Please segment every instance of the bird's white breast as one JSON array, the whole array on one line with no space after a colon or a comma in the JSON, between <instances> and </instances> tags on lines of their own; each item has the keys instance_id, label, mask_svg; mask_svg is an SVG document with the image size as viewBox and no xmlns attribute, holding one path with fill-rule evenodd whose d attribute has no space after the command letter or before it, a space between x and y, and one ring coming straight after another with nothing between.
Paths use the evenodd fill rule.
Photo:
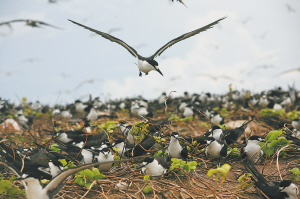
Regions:
<instances>
[{"instance_id":1,"label":"bird's white breast","mask_svg":"<svg viewBox=\"0 0 300 199\"><path fill-rule=\"evenodd\" d=\"M155 70L153 66L148 63L147 61L143 60L138 60L138 66L139 70L145 73L147 73L152 70Z\"/></svg>"}]
</instances>

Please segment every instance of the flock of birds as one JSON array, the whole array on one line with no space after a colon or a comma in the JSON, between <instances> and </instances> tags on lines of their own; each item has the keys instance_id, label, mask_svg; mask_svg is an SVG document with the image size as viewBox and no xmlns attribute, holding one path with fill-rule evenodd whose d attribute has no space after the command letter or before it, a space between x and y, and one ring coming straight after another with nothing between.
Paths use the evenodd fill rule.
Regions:
<instances>
[{"instance_id":1,"label":"flock of birds","mask_svg":"<svg viewBox=\"0 0 300 199\"><path fill-rule=\"evenodd\" d=\"M66 120L70 123L78 123L81 119L85 122L81 129L74 129L54 131L44 129L45 133L52 139L44 145L35 142L35 148L14 147L3 137L0 143L1 169L7 168L13 171L19 178L25 187L27 198L52 198L63 187L65 179L69 176L87 168L96 167L102 172L109 172L116 162L127 162L142 163L138 168L142 174L158 176L167 173L172 158L185 160L189 159L189 151L187 146L197 141L198 146L205 146L205 155L215 161L227 156L227 148L233 144L237 143L238 139L243 135L247 126L253 119L246 122L236 128L223 130L220 126L227 119L211 108L218 107L224 107L228 110L233 109L239 109L246 112L254 108L262 109L263 108L291 110L299 110L300 93L293 88L286 92L279 88L251 96L249 92L243 91L233 91L225 95L213 95L209 93L194 94L190 96L186 91L183 97L170 98L164 93L156 100L149 101L141 97L119 101L102 102L97 96L93 101L91 97L86 104L77 99L74 104L52 107L44 106L38 102L17 106L4 99L0 100L1 119L4 121L0 126L3 132L8 129L13 129L14 131L31 130L34 116L39 113L51 113L54 120ZM241 157L246 170L251 174L257 188L270 198L297 198L299 191L296 185L289 180L284 180L279 183L267 181L258 171L254 165L263 160L263 152L258 144L264 141L264 137L256 135L242 138ZM180 136L178 132L169 132L169 120L172 115L156 121L149 119L156 114L156 110L163 110L166 106L178 115L195 119L203 117L209 119L212 127L201 136L192 137L188 136ZM123 121L119 121L111 134L103 131L95 133L93 129L98 127L93 126L94 122L103 117L107 117L116 120L118 111L128 109L131 117L141 118L142 122L133 126ZM300 123L299 118L292 121L287 122L294 133L294 137L290 135L291 139L300 146ZM75 163L76 167L64 170L60 158ZM44 188L40 183L41 178L51 180ZM159 150L165 151L155 158L151 152ZM55 142L59 152L50 149L51 142ZM27 108L32 112L25 117L24 113ZM138 139L143 129L145 130L143 139ZM122 160L115 160L115 156L119 156ZM139 129L137 134L133 132L135 128ZM164 137L166 141L157 141ZM7 117L11 115L16 118ZM186 142L181 142L182 138Z\"/></svg>"}]
</instances>

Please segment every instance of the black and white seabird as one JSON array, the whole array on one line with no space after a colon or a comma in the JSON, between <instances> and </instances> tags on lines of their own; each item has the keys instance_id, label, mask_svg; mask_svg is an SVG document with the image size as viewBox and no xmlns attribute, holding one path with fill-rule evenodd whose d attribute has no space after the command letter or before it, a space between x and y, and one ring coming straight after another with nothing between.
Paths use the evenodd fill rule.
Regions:
<instances>
[{"instance_id":1,"label":"black and white seabird","mask_svg":"<svg viewBox=\"0 0 300 199\"><path fill-rule=\"evenodd\" d=\"M218 158L220 160L221 157L225 157L227 154L227 145L225 141L221 140L217 141L214 137L208 137L207 139L207 143L205 153L207 157L209 155L211 158L212 156L212 163L213 165L213 160L214 158Z\"/></svg>"},{"instance_id":2,"label":"black and white seabird","mask_svg":"<svg viewBox=\"0 0 300 199\"><path fill-rule=\"evenodd\" d=\"M169 168L168 164L167 163L164 158L160 157L154 158L150 157L146 157L143 161L142 165L143 167L141 172L144 174L151 175L161 175L167 172Z\"/></svg>"},{"instance_id":3,"label":"black and white seabird","mask_svg":"<svg viewBox=\"0 0 300 199\"><path fill-rule=\"evenodd\" d=\"M2 165L9 169L16 174L19 178L15 179L17 180L21 180L24 186L26 191L26 195L27 199L50 199L54 197L60 190L64 185L64 180L69 176L82 170L108 163L123 162L131 161L128 159L124 159L122 160L118 160L102 163L104 162L88 164L70 168L62 172L49 182L46 187L43 188L39 181L39 176L36 175L36 173L29 172L22 175L20 175L20 172L15 170L14 168L5 163L1 162L0 161L0 165Z\"/></svg>"},{"instance_id":4,"label":"black and white seabird","mask_svg":"<svg viewBox=\"0 0 300 199\"><path fill-rule=\"evenodd\" d=\"M91 28L71 20L68 20L75 24L80 26L97 34L113 42L115 42L121 45L129 51L134 57L138 58L138 62L137 66L138 66L140 72L139 75L142 76L142 72L143 72L147 75L151 70L155 70L161 74L163 77L163 75L159 68L158 69L158 64L154 59L158 56L162 54L166 49L179 42L183 40L207 30L211 28L222 20L226 18L227 17L223 17L218 20L211 23L205 26L195 30L182 35L170 41L155 52L152 56L148 57L144 57L138 54L136 50L127 44L123 41L115 37L108 34Z\"/></svg>"},{"instance_id":5,"label":"black and white seabird","mask_svg":"<svg viewBox=\"0 0 300 199\"><path fill-rule=\"evenodd\" d=\"M252 158L251 159L251 161L255 162L254 163L262 161L260 160L261 156L262 158L263 152L260 148L262 148L258 145L263 141L264 141L261 137L254 135L255 136L251 136L247 141L247 145L242 149L242 153L245 153L248 159Z\"/></svg>"},{"instance_id":6,"label":"black and white seabird","mask_svg":"<svg viewBox=\"0 0 300 199\"><path fill-rule=\"evenodd\" d=\"M215 140L219 141L220 139L221 134L222 136L223 131L220 126L216 125L212 126L204 135L204 136L209 137L214 137L215 139Z\"/></svg>"},{"instance_id":7,"label":"black and white seabird","mask_svg":"<svg viewBox=\"0 0 300 199\"><path fill-rule=\"evenodd\" d=\"M254 182L257 188L259 188L268 198L273 199L298 199L297 195L299 194L299 190L297 186L289 180L284 180L279 183L266 180L264 176L261 174L259 172L256 168L252 163L252 162L247 159L243 161L243 163L248 173L252 174L251 178Z\"/></svg>"},{"instance_id":8,"label":"black and white seabird","mask_svg":"<svg viewBox=\"0 0 300 199\"><path fill-rule=\"evenodd\" d=\"M188 154L187 148L186 147L182 147L180 143L179 142L179 134L177 132L173 132L171 135L171 138L170 143L168 147L168 159L170 160L172 158L182 159L185 160L187 158Z\"/></svg>"},{"instance_id":9,"label":"black and white seabird","mask_svg":"<svg viewBox=\"0 0 300 199\"><path fill-rule=\"evenodd\" d=\"M111 153L109 148L103 148L100 152L98 156L97 157L97 161L100 162L104 163L105 162L109 162L114 160L114 155ZM100 165L99 166L98 168L100 172L108 172L112 167L113 163L109 163Z\"/></svg>"}]
</instances>

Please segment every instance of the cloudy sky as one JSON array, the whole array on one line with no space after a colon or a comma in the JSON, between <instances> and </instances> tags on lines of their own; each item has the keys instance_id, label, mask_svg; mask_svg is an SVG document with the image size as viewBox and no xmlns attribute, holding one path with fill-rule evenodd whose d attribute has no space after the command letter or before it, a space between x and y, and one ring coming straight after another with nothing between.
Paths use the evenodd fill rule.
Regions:
<instances>
[{"instance_id":1,"label":"cloudy sky","mask_svg":"<svg viewBox=\"0 0 300 199\"><path fill-rule=\"evenodd\" d=\"M286 72L291 69L300 68L299 60L300 50L300 0L259 0L245 1L229 0L225 1L215 0L185 0L186 7L178 2L167 0L97 0L82 1L78 0L57 0L57 3L50 3L46 0L10 0L0 2L0 23L16 19L30 19L42 21L61 28L57 29L46 26L42 28L32 28L21 22L11 24L11 29L7 26L0 26L0 97L8 99L12 102L19 103L18 98L26 97L31 101L38 100L45 104L66 103L73 102L80 97L84 101L90 92L93 97L100 96L102 100L137 96L141 95L148 99L155 99L163 92L177 91L173 96L183 95L184 90L193 93L209 92L221 94L227 92L230 83L234 89L246 89L252 92L258 92L280 86L287 90L287 85L295 84L296 89L300 89L300 72ZM154 71L150 72L148 76L138 77L139 72L136 65L137 61L126 49L68 21L70 19L95 29L105 32L109 32L133 47L143 56L149 56L169 41L181 35L206 25L224 16L228 17L213 28L174 45L156 59L164 76Z\"/></svg>"}]
</instances>

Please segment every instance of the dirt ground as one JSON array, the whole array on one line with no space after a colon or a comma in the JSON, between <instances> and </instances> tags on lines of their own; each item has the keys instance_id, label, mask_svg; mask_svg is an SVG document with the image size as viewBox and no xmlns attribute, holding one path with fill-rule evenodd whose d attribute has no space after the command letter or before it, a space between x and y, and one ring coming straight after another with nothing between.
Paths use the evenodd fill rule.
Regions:
<instances>
[{"instance_id":1,"label":"dirt ground","mask_svg":"<svg viewBox=\"0 0 300 199\"><path fill-rule=\"evenodd\" d=\"M191 146L191 151L189 154L188 161L196 160L198 164L196 170L190 173L183 172L179 170L170 171L166 176L155 177L151 177L147 184L154 190L146 195L142 190L146 185L137 163L137 169L135 169L131 163L124 163L114 166L109 173L103 173L107 177L96 181L94 186L90 190L80 186L70 179L59 193L54 198L158 198L256 198L260 198L259 193L252 184L246 189L242 189L237 179L246 172L239 156L229 155L221 160L220 165L226 163L232 166L225 182L219 185L220 181L216 181L215 176L211 177L207 177L208 170L212 168L216 168L216 165L212 165L210 158L206 158L203 150L206 146ZM32 146L32 141L42 144L51 139L51 135L43 130L53 130L53 120L60 124L60 128L65 129L71 128L69 123L44 116L45 117L35 120L32 128L30 132L18 133L6 130L1 132L3 141L10 144L13 143L17 146ZM255 166L259 169L267 179L275 181L280 181L280 175L285 179L292 179L292 174L288 170L296 167L300 169L300 150L289 149L284 157L280 157L278 164L280 171L279 173L277 167L276 155ZM229 126L239 126L242 122L255 116L254 121L249 124L245 133L247 136L252 135L263 135L274 129L271 125L262 118L255 112L235 112L226 117ZM197 136L202 135L211 127L207 118L196 116L193 121L181 122L170 122L169 127L164 131L167 139L165 145L168 146L169 135L175 131L179 132L180 136ZM96 121L97 124L102 124L109 120L122 121L132 124L142 120L135 118L131 118L122 113L117 113L118 118L114 119L103 118ZM116 186L120 182L125 182L129 185L127 189L123 190L119 190ZM163 111L152 119L154 120L161 119L167 117ZM5 178L9 178L12 174L6 171L2 173ZM23 189L22 185L18 180L13 183ZM25 138L25 142L21 142L18 136ZM229 147L240 147L239 143L237 145ZM294 181L299 187L300 182ZM2 194L1 198L6 198Z\"/></svg>"}]
</instances>

